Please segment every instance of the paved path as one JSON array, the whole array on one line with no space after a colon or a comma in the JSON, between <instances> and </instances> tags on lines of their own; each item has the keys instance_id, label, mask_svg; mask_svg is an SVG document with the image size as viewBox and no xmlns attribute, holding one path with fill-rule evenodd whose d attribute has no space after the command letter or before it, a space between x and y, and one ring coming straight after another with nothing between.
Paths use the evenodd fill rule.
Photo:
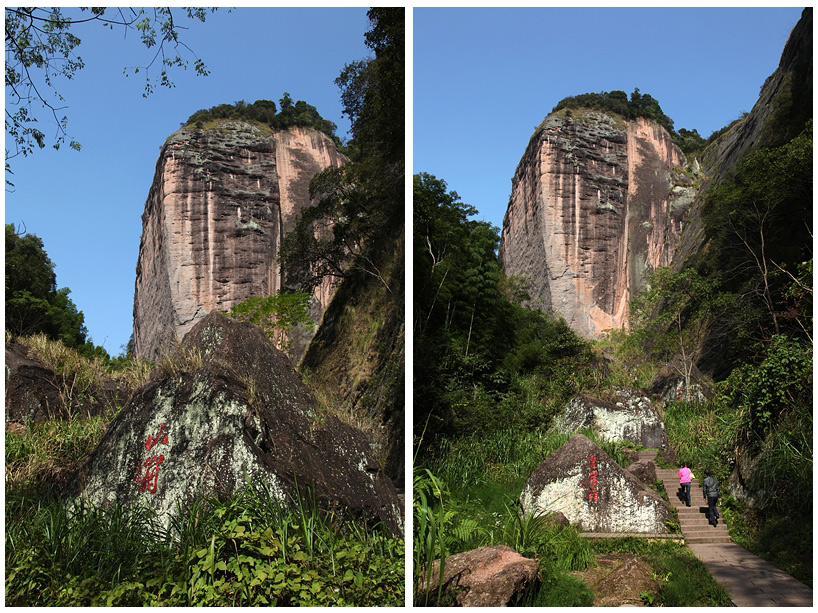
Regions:
<instances>
[{"instance_id":1,"label":"paved path","mask_svg":"<svg viewBox=\"0 0 818 613\"><path fill-rule=\"evenodd\" d=\"M669 499L678 512L682 531L686 542L696 557L702 561L715 579L728 593L735 606L813 606L812 589L771 564L732 542L723 521L715 528L709 525L706 514L707 504L697 504L702 502L702 492L698 478L691 484L691 496L692 506L688 507L682 502L678 479L678 469L657 469L657 478L662 480Z\"/></svg>"},{"instance_id":2,"label":"paved path","mask_svg":"<svg viewBox=\"0 0 818 613\"><path fill-rule=\"evenodd\" d=\"M764 560L733 543L727 544L694 544L688 545L694 554L703 562L711 574L728 592L735 606L812 606L813 602L812 589Z\"/></svg>"}]
</instances>

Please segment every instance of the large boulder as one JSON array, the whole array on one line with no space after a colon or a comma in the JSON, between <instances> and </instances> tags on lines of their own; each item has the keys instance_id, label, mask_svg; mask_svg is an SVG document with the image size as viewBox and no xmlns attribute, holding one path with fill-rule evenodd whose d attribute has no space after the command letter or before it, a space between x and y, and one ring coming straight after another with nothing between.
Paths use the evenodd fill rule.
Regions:
<instances>
[{"instance_id":1,"label":"large boulder","mask_svg":"<svg viewBox=\"0 0 818 613\"><path fill-rule=\"evenodd\" d=\"M225 496L248 481L263 482L282 501L297 488L310 491L324 507L359 510L368 518L381 521L396 535L403 534L397 491L374 460L363 433L316 408L316 403L291 366L287 356L275 348L258 327L238 322L213 312L193 326L175 354L161 364L150 383L139 389L110 425L99 444L75 476L69 495L80 496L97 505L118 501L128 505L144 500L154 507L162 520L167 521L177 504L212 495Z\"/></svg>"},{"instance_id":2,"label":"large boulder","mask_svg":"<svg viewBox=\"0 0 818 613\"><path fill-rule=\"evenodd\" d=\"M443 580L445 594L455 594L454 601L461 606L497 607L518 604L527 589L538 576L539 565L537 561L522 556L508 546L500 545L482 547L478 549L449 556L445 560ZM432 591L436 588L440 572L440 560L435 560L431 567ZM421 585L421 589L425 589L425 585Z\"/></svg>"},{"instance_id":3,"label":"large boulder","mask_svg":"<svg viewBox=\"0 0 818 613\"><path fill-rule=\"evenodd\" d=\"M649 448L667 448L667 436L664 424L656 409L648 398L633 390L616 390L616 402L613 403L589 396L578 396L570 401L556 420L557 427L564 432L573 432L588 428L592 429L604 439L610 441L628 441Z\"/></svg>"},{"instance_id":4,"label":"large boulder","mask_svg":"<svg viewBox=\"0 0 818 613\"><path fill-rule=\"evenodd\" d=\"M619 533L667 533L666 521L672 517L671 509L661 497L630 473L623 469L602 450L586 437L578 434L549 456L534 470L523 489L520 498L523 514L537 515L549 512L562 512L572 524L579 525L584 531Z\"/></svg>"}]
</instances>

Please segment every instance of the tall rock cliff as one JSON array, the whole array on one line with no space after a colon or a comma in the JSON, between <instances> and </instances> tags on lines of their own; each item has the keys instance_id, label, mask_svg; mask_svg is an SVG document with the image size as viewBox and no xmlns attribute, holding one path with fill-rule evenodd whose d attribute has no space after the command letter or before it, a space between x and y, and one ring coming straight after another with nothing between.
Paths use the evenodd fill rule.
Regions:
<instances>
[{"instance_id":1,"label":"tall rock cliff","mask_svg":"<svg viewBox=\"0 0 818 613\"><path fill-rule=\"evenodd\" d=\"M596 110L575 109L550 114L534 133L512 179L512 191L504 221L500 257L508 275L523 276L528 281L531 305L561 315L575 331L587 338L597 338L604 330L626 326L628 300L643 287L646 272L670 264L686 211L694 195L693 179L683 171L686 161L663 127L645 118L630 121Z\"/></svg>"},{"instance_id":2,"label":"tall rock cliff","mask_svg":"<svg viewBox=\"0 0 818 613\"><path fill-rule=\"evenodd\" d=\"M785 46L777 69L762 85L759 97L750 112L730 125L707 147L702 157L702 184L688 216L688 221L672 264L677 271L691 257L708 247L701 217L701 211L708 188L717 184L734 172L737 164L743 156L760 147L777 146L789 140L802 130L807 120L812 118L813 104L812 88L813 72L813 8L805 8L799 21L793 29Z\"/></svg>"},{"instance_id":3,"label":"tall rock cliff","mask_svg":"<svg viewBox=\"0 0 818 613\"><path fill-rule=\"evenodd\" d=\"M252 296L276 294L282 285L282 274L276 257L282 237L292 227L299 212L310 204L309 181L316 173L328 167L341 165L345 160L330 137L311 128L295 127L277 132L260 124L236 120L221 120L211 127L200 129L185 127L173 134L163 145L142 218L143 228L136 273L134 312L134 349L137 356L156 359L169 352L176 341L184 337L196 321L214 309L226 310ZM327 284L316 289L315 320L331 299L332 286Z\"/></svg>"}]
</instances>

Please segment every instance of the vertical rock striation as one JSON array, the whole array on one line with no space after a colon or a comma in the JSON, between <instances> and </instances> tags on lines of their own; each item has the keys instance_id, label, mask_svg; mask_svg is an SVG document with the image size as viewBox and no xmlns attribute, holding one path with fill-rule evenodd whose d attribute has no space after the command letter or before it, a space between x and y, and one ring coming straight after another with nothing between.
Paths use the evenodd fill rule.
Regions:
<instances>
[{"instance_id":1,"label":"vertical rock striation","mask_svg":"<svg viewBox=\"0 0 818 613\"><path fill-rule=\"evenodd\" d=\"M252 296L276 294L281 287L282 274L276 257L283 234L291 229L299 212L310 204L309 181L319 171L345 162L331 138L311 128L294 127L281 131L239 120L224 120L207 129L182 128L169 137L162 148L142 218L143 228L137 265L134 310L134 349L137 356L157 359L168 352L176 340L183 338L196 321L214 309L226 310ZM328 285L316 289L318 317L330 300L332 288Z\"/></svg>"},{"instance_id":2,"label":"vertical rock striation","mask_svg":"<svg viewBox=\"0 0 818 613\"><path fill-rule=\"evenodd\" d=\"M683 221L683 215L694 196L693 180L681 170L686 161L666 130L649 119L626 121L600 111L585 110L549 115L532 137L512 180L512 191L504 220L500 253L505 272L527 278L532 306L561 314L575 331L587 338L596 338L603 330L626 326L628 301L643 285L645 274L656 267L669 265Z\"/></svg>"}]
</instances>

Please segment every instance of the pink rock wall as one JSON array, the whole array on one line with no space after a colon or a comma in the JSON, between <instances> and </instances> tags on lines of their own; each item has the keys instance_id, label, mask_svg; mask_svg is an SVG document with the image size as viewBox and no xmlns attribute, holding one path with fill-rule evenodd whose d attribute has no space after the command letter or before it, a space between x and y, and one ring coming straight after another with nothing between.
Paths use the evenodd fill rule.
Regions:
<instances>
[{"instance_id":1,"label":"pink rock wall","mask_svg":"<svg viewBox=\"0 0 818 613\"><path fill-rule=\"evenodd\" d=\"M279 132L233 120L221 122L217 128L201 130L183 128L170 137L163 146L142 218L143 230L137 266L134 309L134 347L137 356L156 359L167 353L198 320L214 309L226 310L252 296L276 294L282 285L282 274L276 257L283 234L292 228L298 213L309 204L309 180L322 169L344 163L331 138L310 128L293 127ZM314 316L318 319L332 296L330 284L317 289Z\"/></svg>"},{"instance_id":2,"label":"pink rock wall","mask_svg":"<svg viewBox=\"0 0 818 613\"><path fill-rule=\"evenodd\" d=\"M500 253L506 274L526 277L533 306L562 315L573 329L586 338L597 338L605 329L626 327L628 300L642 288L647 271L670 263L681 226L685 205L689 204L692 187L679 169L686 161L664 128L646 118L627 122L600 112L586 110L569 117L564 114L549 115L532 138L512 180L512 191L504 220Z\"/></svg>"}]
</instances>

